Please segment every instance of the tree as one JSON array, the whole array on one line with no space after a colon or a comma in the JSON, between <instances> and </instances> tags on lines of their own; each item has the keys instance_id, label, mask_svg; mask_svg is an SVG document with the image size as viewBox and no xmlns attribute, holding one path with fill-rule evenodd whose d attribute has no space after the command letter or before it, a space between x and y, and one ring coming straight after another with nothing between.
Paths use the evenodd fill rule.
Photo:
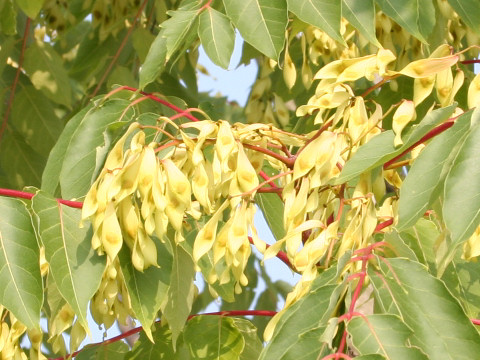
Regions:
<instances>
[{"instance_id":1,"label":"tree","mask_svg":"<svg viewBox=\"0 0 480 360\"><path fill-rule=\"evenodd\" d=\"M480 202L479 124L480 76L473 72L480 36L480 9L474 0L403 1L343 0L203 0L4 0L0 2L0 69L2 94L0 140L0 353L3 359L60 359L67 354L64 334L70 334L70 350L79 359L291 359L414 359L475 358L480 351L479 311ZM237 29L244 38L242 62L256 61L260 68L246 107L198 92L196 79L199 44L216 65L228 68ZM106 329L117 323L140 323L116 338L77 349L88 333L87 312ZM263 268L276 256L302 278L292 288L282 281L272 282ZM267 245L255 227L253 215L262 210L276 241ZM206 306L217 298L222 299L221 312L201 316ZM200 293L193 283L196 272L202 273L207 287ZM120 340L140 331L140 338L131 349ZM254 302L259 277L268 285ZM44 334L39 320L46 319L49 328ZM285 306L277 310L278 296L285 298ZM30 344L26 350L19 345L27 336ZM253 246L262 254L261 258L252 253Z\"/></svg>"}]
</instances>

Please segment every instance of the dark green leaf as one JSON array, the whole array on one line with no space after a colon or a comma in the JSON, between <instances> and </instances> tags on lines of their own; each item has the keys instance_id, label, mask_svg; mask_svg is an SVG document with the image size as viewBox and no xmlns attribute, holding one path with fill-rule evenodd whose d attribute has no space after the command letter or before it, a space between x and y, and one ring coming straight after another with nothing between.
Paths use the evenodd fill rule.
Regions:
<instances>
[{"instance_id":1,"label":"dark green leaf","mask_svg":"<svg viewBox=\"0 0 480 360\"><path fill-rule=\"evenodd\" d=\"M1 142L0 159L0 166L8 179L11 187L20 189L26 186L39 186L41 181L41 176L43 168L45 164L45 158L32 149L25 141L22 135L7 125L4 135Z\"/></svg>"},{"instance_id":2,"label":"dark green leaf","mask_svg":"<svg viewBox=\"0 0 480 360\"><path fill-rule=\"evenodd\" d=\"M45 257L49 264L49 270L54 279L59 291L75 312L84 328L88 328L87 313L88 303L97 290L105 267L105 257L98 256L91 247L91 231L86 227L80 229L79 224L81 220L81 210L69 207L60 203L55 199L40 190L32 199L32 207L38 222L38 233L42 243L45 247Z\"/></svg>"},{"instance_id":3,"label":"dark green leaf","mask_svg":"<svg viewBox=\"0 0 480 360\"><path fill-rule=\"evenodd\" d=\"M16 30L16 17L17 15L12 0L3 1L3 6L4 7L0 6L0 31L7 35L15 35L17 31ZM1 69L2 65L0 65L0 75L1 73ZM3 42L2 44L2 52L3 50ZM3 65L7 63L2 62Z\"/></svg>"},{"instance_id":4,"label":"dark green leaf","mask_svg":"<svg viewBox=\"0 0 480 360\"><path fill-rule=\"evenodd\" d=\"M398 316L386 314L374 314L363 317L358 316L349 321L347 326L347 330L351 337L354 346L360 355L377 353L384 355L386 359L397 360L410 359L429 360L418 348L409 346L409 340L413 332Z\"/></svg>"},{"instance_id":5,"label":"dark green leaf","mask_svg":"<svg viewBox=\"0 0 480 360\"><path fill-rule=\"evenodd\" d=\"M376 274L374 270L369 267L368 272L374 288L377 302L381 305L382 312L397 315L413 332L410 338L410 343L419 348L431 359L468 359L475 358L480 351L480 336L460 305L447 289L442 281L429 274L426 267L406 259L392 258L385 261L378 260L381 274Z\"/></svg>"},{"instance_id":6,"label":"dark green leaf","mask_svg":"<svg viewBox=\"0 0 480 360\"><path fill-rule=\"evenodd\" d=\"M235 33L229 19L222 13L210 7L209 7L199 15L199 22L198 35L207 55L217 65L227 69L233 52L235 40Z\"/></svg>"},{"instance_id":7,"label":"dark green leaf","mask_svg":"<svg viewBox=\"0 0 480 360\"><path fill-rule=\"evenodd\" d=\"M231 317L217 316L197 316L189 321L184 331L183 338L186 345L190 351L191 359L220 360L239 359L245 345L245 341L241 333L235 325L234 321Z\"/></svg>"},{"instance_id":8,"label":"dark green leaf","mask_svg":"<svg viewBox=\"0 0 480 360\"><path fill-rule=\"evenodd\" d=\"M438 124L447 119L453 112L456 106L455 104L448 107L442 108L429 112L421 121L417 126L413 127L411 131L404 137L404 144L396 149L393 144L394 134L392 130L386 131L374 137L367 143L359 148L353 156L346 163L339 177L334 180L334 184L340 184L348 181L365 172L385 163L400 154L418 141Z\"/></svg>"},{"instance_id":9,"label":"dark green leaf","mask_svg":"<svg viewBox=\"0 0 480 360\"><path fill-rule=\"evenodd\" d=\"M162 306L163 315L167 321L172 332L173 343L175 344L180 333L184 327L191 310L194 294L194 286L193 282L195 274L193 259L180 245L173 245L173 262L172 271L170 279L170 286L166 297Z\"/></svg>"},{"instance_id":10,"label":"dark green leaf","mask_svg":"<svg viewBox=\"0 0 480 360\"><path fill-rule=\"evenodd\" d=\"M9 122L23 137L26 143L30 145L34 150L46 158L63 129L63 123L55 113L52 105L42 92L37 90L32 86L25 86L22 90L16 93L12 107L11 118Z\"/></svg>"},{"instance_id":11,"label":"dark green leaf","mask_svg":"<svg viewBox=\"0 0 480 360\"><path fill-rule=\"evenodd\" d=\"M380 46L376 37L375 22L375 0L364 0L360 1L354 0L343 0L342 7L342 15L367 39L373 44L377 46Z\"/></svg>"},{"instance_id":12,"label":"dark green leaf","mask_svg":"<svg viewBox=\"0 0 480 360\"><path fill-rule=\"evenodd\" d=\"M237 28L244 39L254 47L267 56L273 59L278 60L285 43L285 32L288 20L288 13L286 0L253 0L247 1L227 0L223 0L227 14Z\"/></svg>"},{"instance_id":13,"label":"dark green leaf","mask_svg":"<svg viewBox=\"0 0 480 360\"><path fill-rule=\"evenodd\" d=\"M160 267L156 267L152 266L142 272L136 271L132 264L130 252L125 245L119 255L123 274L125 279L125 283L129 293L132 307L137 319L139 320L149 338L152 338L151 327L164 300L167 294L172 268L172 260L171 250L163 243L156 241L157 253L157 260Z\"/></svg>"},{"instance_id":14,"label":"dark green leaf","mask_svg":"<svg viewBox=\"0 0 480 360\"><path fill-rule=\"evenodd\" d=\"M340 25L342 14L342 2L337 0L287 0L288 6L288 10L295 14L300 19L305 22L321 29L327 33L330 37L343 44L344 41L340 32Z\"/></svg>"},{"instance_id":15,"label":"dark green leaf","mask_svg":"<svg viewBox=\"0 0 480 360\"><path fill-rule=\"evenodd\" d=\"M400 231L411 226L421 217L436 198L438 188L445 178L446 174L449 170L450 162L457 152L459 145L463 143L465 133L468 129L470 125L471 111L459 117L451 128L434 138L431 142L420 154L411 167L401 187L398 208L399 218L397 226L398 230Z\"/></svg>"},{"instance_id":16,"label":"dark green leaf","mask_svg":"<svg viewBox=\"0 0 480 360\"><path fill-rule=\"evenodd\" d=\"M458 14L465 23L467 25L471 28L477 33L480 33L480 25L478 21L480 14L480 9L477 3L473 1L465 0L448 0L448 2L452 7Z\"/></svg>"},{"instance_id":17,"label":"dark green leaf","mask_svg":"<svg viewBox=\"0 0 480 360\"><path fill-rule=\"evenodd\" d=\"M12 198L0 197L0 303L13 313L19 320L29 328L39 328L40 312L43 302L43 287L39 262L39 248L33 227L31 217L22 201Z\"/></svg>"},{"instance_id":18,"label":"dark green leaf","mask_svg":"<svg viewBox=\"0 0 480 360\"><path fill-rule=\"evenodd\" d=\"M446 178L444 191L445 201L443 207L443 213L446 225L451 232L452 240L454 244L459 244L470 236L480 223L480 202L474 200L480 195L480 163L478 160L478 155L480 151L480 142L478 141L480 134L480 123L478 123L471 128L462 145L455 157L451 168Z\"/></svg>"},{"instance_id":19,"label":"dark green leaf","mask_svg":"<svg viewBox=\"0 0 480 360\"><path fill-rule=\"evenodd\" d=\"M36 41L25 51L25 60L23 66L35 88L42 91L49 99L57 103L70 107L72 101L72 97L69 77L64 67L62 59L49 43L41 42Z\"/></svg>"}]
</instances>

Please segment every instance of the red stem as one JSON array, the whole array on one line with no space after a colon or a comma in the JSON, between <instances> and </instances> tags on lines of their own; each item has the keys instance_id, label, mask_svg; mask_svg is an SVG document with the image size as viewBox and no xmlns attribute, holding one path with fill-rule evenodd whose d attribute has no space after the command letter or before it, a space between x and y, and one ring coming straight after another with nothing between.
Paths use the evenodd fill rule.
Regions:
<instances>
[{"instance_id":1,"label":"red stem","mask_svg":"<svg viewBox=\"0 0 480 360\"><path fill-rule=\"evenodd\" d=\"M0 196L5 196L21 198L28 199L28 200L32 199L35 194L30 193L21 191L2 188L0 188ZM56 200L60 203L70 207L77 208L82 208L83 204L82 202L66 200L57 198Z\"/></svg>"},{"instance_id":2,"label":"red stem","mask_svg":"<svg viewBox=\"0 0 480 360\"><path fill-rule=\"evenodd\" d=\"M414 148L419 145L438 135L452 127L456 118L452 118L454 119L449 119L445 122L433 129L425 135L418 141L409 147L404 151L387 162L383 166L384 169L388 169L390 165L391 165L408 153Z\"/></svg>"},{"instance_id":3,"label":"red stem","mask_svg":"<svg viewBox=\"0 0 480 360\"><path fill-rule=\"evenodd\" d=\"M294 267L290 262L286 253L282 251L279 251L276 256L277 257L283 262L291 269L294 271L296 271ZM248 236L249 241L253 246L253 240L251 236ZM267 243L266 248L271 247Z\"/></svg>"},{"instance_id":4,"label":"red stem","mask_svg":"<svg viewBox=\"0 0 480 360\"><path fill-rule=\"evenodd\" d=\"M190 315L187 320L189 320L195 317L203 315L210 316L214 315L221 316L246 316L250 315L257 316L267 316L272 317L278 313L274 311L260 310L234 310L230 311L224 311ZM107 345L118 341L128 337L139 332L144 328L141 327L137 327L112 338L106 340L102 342L88 345L90 347L94 346ZM86 348L83 348L73 353L65 355L64 357L51 358L48 360L64 360L69 359L76 356ZM158 319L157 323L161 321Z\"/></svg>"},{"instance_id":5,"label":"red stem","mask_svg":"<svg viewBox=\"0 0 480 360\"><path fill-rule=\"evenodd\" d=\"M152 100L153 100L166 106L178 113L184 113L183 115L183 116L192 121L196 122L200 121L199 119L194 116L190 113L185 113L186 112L182 109L174 105L169 102L158 97L150 93L145 92L133 87L127 86L122 86L113 90L109 93L106 96L106 98L122 90L127 90L133 92L138 92L143 95L146 96Z\"/></svg>"},{"instance_id":6,"label":"red stem","mask_svg":"<svg viewBox=\"0 0 480 360\"><path fill-rule=\"evenodd\" d=\"M393 224L393 218L390 219L378 224L377 225L374 231L375 233L379 232L383 229Z\"/></svg>"},{"instance_id":7,"label":"red stem","mask_svg":"<svg viewBox=\"0 0 480 360\"><path fill-rule=\"evenodd\" d=\"M480 63L480 59L472 59L468 60L460 61L461 64L471 64Z\"/></svg>"},{"instance_id":8,"label":"red stem","mask_svg":"<svg viewBox=\"0 0 480 360\"><path fill-rule=\"evenodd\" d=\"M243 147L256 151L261 152L268 156L270 156L282 162L289 168L292 169L295 161L295 158L289 158L276 153L275 152L265 148L263 148L259 146L248 144L243 144Z\"/></svg>"},{"instance_id":9,"label":"red stem","mask_svg":"<svg viewBox=\"0 0 480 360\"><path fill-rule=\"evenodd\" d=\"M132 24L124 38L108 67L99 81L94 91L91 96L92 98L96 96L102 85L113 68L125 46L131 34L135 28L135 26L142 12L148 1L149 0L144 0L140 7L135 16Z\"/></svg>"},{"instance_id":10,"label":"red stem","mask_svg":"<svg viewBox=\"0 0 480 360\"><path fill-rule=\"evenodd\" d=\"M8 101L3 120L0 130L0 143L6 128L10 112L12 107L16 89L19 79L20 73L22 72L22 68L26 46L26 42L27 42L31 19L27 17L22 43L22 47L18 63L18 66Z\"/></svg>"}]
</instances>

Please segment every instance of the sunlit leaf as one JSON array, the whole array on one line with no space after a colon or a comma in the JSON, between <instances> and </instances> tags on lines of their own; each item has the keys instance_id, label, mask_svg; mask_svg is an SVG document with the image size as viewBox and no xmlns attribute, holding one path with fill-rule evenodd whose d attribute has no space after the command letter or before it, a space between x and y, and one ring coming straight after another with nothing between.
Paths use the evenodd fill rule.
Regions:
<instances>
[{"instance_id":1,"label":"sunlit leaf","mask_svg":"<svg viewBox=\"0 0 480 360\"><path fill-rule=\"evenodd\" d=\"M234 30L228 18L222 13L212 8L209 7L199 15L199 23L198 34L205 51L211 60L217 65L227 69L234 49L235 35Z\"/></svg>"},{"instance_id":2,"label":"sunlit leaf","mask_svg":"<svg viewBox=\"0 0 480 360\"><path fill-rule=\"evenodd\" d=\"M373 269L369 268L368 273L375 290L375 296L381 306L380 310L384 313L397 315L413 332L410 338L410 344L417 347L427 355L429 359L445 358L466 359L475 358L480 350L480 336L458 302L447 289L442 281L429 274L426 267L406 259L392 258L385 261L379 261L380 274L376 275Z\"/></svg>"},{"instance_id":3,"label":"sunlit leaf","mask_svg":"<svg viewBox=\"0 0 480 360\"><path fill-rule=\"evenodd\" d=\"M452 234L452 240L456 245L467 239L474 231L480 223L480 203L474 200L480 193L480 162L476 161L480 150L480 144L478 140L480 135L480 124L478 123L471 128L462 145L455 157L451 168L446 178L444 191L445 199L443 207L443 213L446 225Z\"/></svg>"},{"instance_id":4,"label":"sunlit leaf","mask_svg":"<svg viewBox=\"0 0 480 360\"><path fill-rule=\"evenodd\" d=\"M42 7L44 0L15 0L15 1L19 7L26 15L32 19L35 19L39 12Z\"/></svg>"},{"instance_id":5,"label":"sunlit leaf","mask_svg":"<svg viewBox=\"0 0 480 360\"><path fill-rule=\"evenodd\" d=\"M342 13L342 2L337 0L287 0L288 6L288 10L295 14L300 19L303 21L319 28L326 32L330 37L341 43L345 43L340 33L340 24Z\"/></svg>"},{"instance_id":6,"label":"sunlit leaf","mask_svg":"<svg viewBox=\"0 0 480 360\"><path fill-rule=\"evenodd\" d=\"M251 0L247 1L227 0L223 0L227 14L237 28L244 39L254 47L267 56L277 61L284 46L285 40L285 31L288 20L287 5L286 0Z\"/></svg>"},{"instance_id":7,"label":"sunlit leaf","mask_svg":"<svg viewBox=\"0 0 480 360\"><path fill-rule=\"evenodd\" d=\"M285 231L283 221L283 213L284 203L277 194L262 193L258 193L255 197L257 204L260 208L270 229L277 240L282 239L285 235Z\"/></svg>"},{"instance_id":8,"label":"sunlit leaf","mask_svg":"<svg viewBox=\"0 0 480 360\"><path fill-rule=\"evenodd\" d=\"M234 321L231 317L215 316L197 316L189 321L184 331L184 343L189 349L192 359L219 360L238 359L243 350L245 345L245 341L241 333L235 325Z\"/></svg>"},{"instance_id":9,"label":"sunlit leaf","mask_svg":"<svg viewBox=\"0 0 480 360\"><path fill-rule=\"evenodd\" d=\"M411 359L428 360L425 354L419 349L415 347L409 346L409 340L413 332L400 318L394 315L382 314L375 314L362 317L358 316L348 321L347 330L351 337L354 346L360 355L376 353L384 355L388 359L394 360Z\"/></svg>"},{"instance_id":10,"label":"sunlit leaf","mask_svg":"<svg viewBox=\"0 0 480 360\"><path fill-rule=\"evenodd\" d=\"M108 359L123 360L125 356L129 351L128 345L123 342L119 341L114 343L106 344L100 344L88 345L74 358L77 360L99 360Z\"/></svg>"},{"instance_id":11,"label":"sunlit leaf","mask_svg":"<svg viewBox=\"0 0 480 360\"><path fill-rule=\"evenodd\" d=\"M32 222L31 217L22 201L12 198L0 197L0 303L13 313L23 324L30 328L39 328L40 312L43 301L43 287L39 263L39 249Z\"/></svg>"},{"instance_id":12,"label":"sunlit leaf","mask_svg":"<svg viewBox=\"0 0 480 360\"><path fill-rule=\"evenodd\" d=\"M361 34L373 44L379 47L379 43L376 37L375 30L375 1L373 0L355 1L357 0L343 0L342 7L342 14L354 27L358 29Z\"/></svg>"},{"instance_id":13,"label":"sunlit leaf","mask_svg":"<svg viewBox=\"0 0 480 360\"><path fill-rule=\"evenodd\" d=\"M84 327L88 328L87 313L87 307L90 300L98 288L105 266L105 258L97 255L91 246L91 232L88 227L80 228L81 210L69 207L58 202L52 197L41 191L32 198L32 207L38 220L38 230L42 243L45 247L45 256L49 264L49 269L54 279L59 291L75 312Z\"/></svg>"},{"instance_id":14,"label":"sunlit leaf","mask_svg":"<svg viewBox=\"0 0 480 360\"><path fill-rule=\"evenodd\" d=\"M144 333L141 334L139 339L134 346L132 350L125 356L125 360L157 360L164 359L164 360L179 359L179 349L177 349L177 356L175 356L175 351L172 344L172 334L167 325L161 326L157 324L155 327L155 331L152 332L154 342L150 341Z\"/></svg>"},{"instance_id":15,"label":"sunlit leaf","mask_svg":"<svg viewBox=\"0 0 480 360\"><path fill-rule=\"evenodd\" d=\"M166 62L167 61L166 57L167 51L166 42L166 38L164 38L162 32L160 32L155 39L150 47L139 73L139 86L141 90L147 85L155 80L162 72L165 68Z\"/></svg>"},{"instance_id":16,"label":"sunlit leaf","mask_svg":"<svg viewBox=\"0 0 480 360\"><path fill-rule=\"evenodd\" d=\"M171 17L161 24L162 30L159 35L166 39L166 61L168 61L171 57L183 44L182 44L189 36L189 32L196 33L198 11L194 10L188 11L173 11L168 13Z\"/></svg>"},{"instance_id":17,"label":"sunlit leaf","mask_svg":"<svg viewBox=\"0 0 480 360\"><path fill-rule=\"evenodd\" d=\"M68 199L81 197L85 195L94 179L92 179L96 164L97 147L104 145L105 139L104 133L109 125L116 122L129 120L133 113L132 109L127 110L124 114L129 102L125 100L118 99L114 100L110 100L89 110L79 122L71 137L70 134L71 128L64 134L69 139L64 150L63 162L59 177L62 197Z\"/></svg>"},{"instance_id":18,"label":"sunlit leaf","mask_svg":"<svg viewBox=\"0 0 480 360\"><path fill-rule=\"evenodd\" d=\"M393 142L395 137L393 131L388 130L374 137L364 145L360 147L345 165L339 177L335 179L334 184L340 184L352 179L364 172L383 164L396 156L400 154L418 141L431 130L440 123L448 118L454 111L455 105L443 108L429 112L421 121L417 126L413 127L411 131L404 135L404 144L396 149Z\"/></svg>"},{"instance_id":19,"label":"sunlit leaf","mask_svg":"<svg viewBox=\"0 0 480 360\"><path fill-rule=\"evenodd\" d=\"M159 268L152 266L142 272L136 271L130 259L131 253L125 246L119 254L120 262L128 291L132 307L137 319L139 320L148 336L152 339L151 327L164 300L167 294L171 274L172 264L172 256L169 249L163 244L157 241L156 245L157 249L157 257Z\"/></svg>"},{"instance_id":20,"label":"sunlit leaf","mask_svg":"<svg viewBox=\"0 0 480 360\"><path fill-rule=\"evenodd\" d=\"M190 313L193 301L194 291L194 286L193 282L195 273L193 259L180 245L173 245L173 263L170 281L170 286L166 297L162 306L162 312L167 321L172 332L173 343L175 344L180 333L183 329Z\"/></svg>"},{"instance_id":21,"label":"sunlit leaf","mask_svg":"<svg viewBox=\"0 0 480 360\"><path fill-rule=\"evenodd\" d=\"M443 190L442 184L448 171L452 158L456 153L456 149L463 143L464 137L470 125L471 111L458 118L452 128L434 138L415 160L404 181L400 190L398 210L399 218L397 227L400 231L413 225L424 213L439 194L439 190Z\"/></svg>"}]
</instances>

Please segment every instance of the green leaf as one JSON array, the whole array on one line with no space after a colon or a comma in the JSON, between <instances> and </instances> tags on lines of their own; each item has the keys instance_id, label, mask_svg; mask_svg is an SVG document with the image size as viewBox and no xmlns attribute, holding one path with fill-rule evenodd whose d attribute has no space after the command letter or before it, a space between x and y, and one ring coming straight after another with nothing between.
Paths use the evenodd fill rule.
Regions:
<instances>
[{"instance_id":1,"label":"green leaf","mask_svg":"<svg viewBox=\"0 0 480 360\"><path fill-rule=\"evenodd\" d=\"M183 336L184 342L189 349L191 357L194 359L217 360L239 359L245 345L245 341L241 333L236 326L233 318L222 316L197 316L190 320L185 328Z\"/></svg>"},{"instance_id":2,"label":"green leaf","mask_svg":"<svg viewBox=\"0 0 480 360\"><path fill-rule=\"evenodd\" d=\"M151 327L164 300L167 294L172 268L172 260L171 250L163 243L156 241L157 253L157 260L160 267L156 267L152 266L142 272L135 270L131 261L131 253L125 245L119 255L121 265L127 289L130 296L131 305L136 317L140 322L150 340L152 338Z\"/></svg>"},{"instance_id":3,"label":"green leaf","mask_svg":"<svg viewBox=\"0 0 480 360\"><path fill-rule=\"evenodd\" d=\"M173 262L172 271L170 279L170 285L167 296L164 300L162 307L163 315L167 321L172 332L173 343L175 344L180 333L184 327L191 310L194 296L194 286L193 282L195 275L194 263L192 257L184 250L182 246L173 244Z\"/></svg>"},{"instance_id":4,"label":"green leaf","mask_svg":"<svg viewBox=\"0 0 480 360\"><path fill-rule=\"evenodd\" d=\"M446 178L444 192L445 200L443 206L443 216L448 229L451 231L452 240L454 244L458 244L467 239L474 231L480 223L480 202L474 200L480 195L480 163L478 160L478 155L480 151L480 142L478 141L480 134L480 123L478 123L471 128L460 149L454 159L453 164Z\"/></svg>"},{"instance_id":5,"label":"green leaf","mask_svg":"<svg viewBox=\"0 0 480 360\"><path fill-rule=\"evenodd\" d=\"M187 11L170 11L166 13L172 17L161 24L162 30L160 33L162 37L166 39L166 61L168 61L175 52L182 46L184 41L189 38L189 32L196 32L197 28L197 21L198 11L194 10L189 10Z\"/></svg>"},{"instance_id":6,"label":"green leaf","mask_svg":"<svg viewBox=\"0 0 480 360\"><path fill-rule=\"evenodd\" d=\"M360 355L376 353L384 355L387 359L396 360L410 359L429 360L418 348L409 346L409 340L413 332L408 326L406 326L398 316L386 314L374 314L363 317L358 316L351 319L347 325L347 330L351 337L353 344Z\"/></svg>"},{"instance_id":7,"label":"green leaf","mask_svg":"<svg viewBox=\"0 0 480 360\"><path fill-rule=\"evenodd\" d=\"M342 15L367 39L376 46L381 47L376 37L375 20L375 0L365 0L361 1L353 0L343 0L342 7Z\"/></svg>"},{"instance_id":8,"label":"green leaf","mask_svg":"<svg viewBox=\"0 0 480 360\"><path fill-rule=\"evenodd\" d=\"M394 134L392 130L386 131L376 136L364 145L360 147L352 157L348 160L338 178L334 179L333 184L341 184L350 180L365 172L385 163L400 154L418 141L431 130L440 123L449 118L456 106L455 104L448 107L437 109L430 112L424 117L418 125L414 126L404 138L404 143L400 148L395 148L393 144Z\"/></svg>"},{"instance_id":9,"label":"green leaf","mask_svg":"<svg viewBox=\"0 0 480 360\"><path fill-rule=\"evenodd\" d=\"M155 80L163 71L165 69L166 61L167 48L166 43L166 38L164 38L162 32L160 32L155 39L151 45L145 60L143 64L140 69L139 76L139 88L143 89L149 84Z\"/></svg>"},{"instance_id":10,"label":"green leaf","mask_svg":"<svg viewBox=\"0 0 480 360\"><path fill-rule=\"evenodd\" d=\"M310 290L308 294L303 297L288 308L281 316L280 320L276 326L271 340L264 349L261 354L260 359L265 360L273 359L280 360L295 358L300 353L319 353L324 344L318 340L327 327L328 321L333 314L334 309L345 287L344 284L337 285L333 284L319 287ZM307 335L315 329L316 336L309 336Z\"/></svg>"},{"instance_id":11,"label":"green leaf","mask_svg":"<svg viewBox=\"0 0 480 360\"><path fill-rule=\"evenodd\" d=\"M436 23L436 13L435 8L433 2L426 1L418 1L418 16L417 23L419 31L425 39L431 35Z\"/></svg>"},{"instance_id":12,"label":"green leaf","mask_svg":"<svg viewBox=\"0 0 480 360\"><path fill-rule=\"evenodd\" d=\"M431 359L471 359L476 357L480 351L480 336L460 305L447 289L442 281L429 274L426 268L418 263L406 259L390 258L388 262L379 260L379 274L369 267L368 273L373 285L377 302L382 305L383 312L399 315L401 319L413 332L410 338L411 345L418 347Z\"/></svg>"},{"instance_id":13,"label":"green leaf","mask_svg":"<svg viewBox=\"0 0 480 360\"><path fill-rule=\"evenodd\" d=\"M104 344L94 344L85 346L79 354L74 358L77 360L101 360L108 359L123 360L129 351L128 345L123 342L119 341L114 343Z\"/></svg>"},{"instance_id":14,"label":"green leaf","mask_svg":"<svg viewBox=\"0 0 480 360\"><path fill-rule=\"evenodd\" d=\"M286 0L251 0L247 1L229 0L223 0L227 15L238 29L243 38L255 48L267 56L273 59L278 60L285 43L285 32L288 21L288 13Z\"/></svg>"},{"instance_id":15,"label":"green leaf","mask_svg":"<svg viewBox=\"0 0 480 360\"><path fill-rule=\"evenodd\" d=\"M172 341L172 336L171 332L167 326L161 326L157 323L152 334L154 342L150 341L144 333L141 333L139 340L135 344L132 350L126 355L125 360L158 360L163 359L165 360L178 359L173 348Z\"/></svg>"},{"instance_id":16,"label":"green leaf","mask_svg":"<svg viewBox=\"0 0 480 360\"><path fill-rule=\"evenodd\" d=\"M37 90L32 86L25 86L22 90L16 93L12 107L11 117L9 122L23 137L26 143L30 145L34 150L43 156L47 157L63 129L63 123L55 113L52 105L42 92Z\"/></svg>"},{"instance_id":17,"label":"green leaf","mask_svg":"<svg viewBox=\"0 0 480 360\"><path fill-rule=\"evenodd\" d=\"M39 328L40 312L43 302L43 287L39 262L39 249L32 223L31 217L23 202L14 198L0 197L0 303L13 313L17 319L29 328Z\"/></svg>"},{"instance_id":18,"label":"green leaf","mask_svg":"<svg viewBox=\"0 0 480 360\"><path fill-rule=\"evenodd\" d=\"M475 31L476 33L480 33L480 25L478 21L480 14L480 9L477 3L473 1L465 0L448 0L448 2L452 7L458 14L465 23L467 25Z\"/></svg>"},{"instance_id":19,"label":"green leaf","mask_svg":"<svg viewBox=\"0 0 480 360\"><path fill-rule=\"evenodd\" d=\"M235 40L235 33L229 19L222 13L208 6L199 16L199 22L198 35L206 53L212 61L214 63L222 68L227 69L229 65L231 56L233 52Z\"/></svg>"},{"instance_id":20,"label":"green leaf","mask_svg":"<svg viewBox=\"0 0 480 360\"><path fill-rule=\"evenodd\" d=\"M258 359L259 356L263 348L262 342L261 341L257 334L257 330L253 324L249 320L238 318L230 318L233 320L233 324L240 332L244 339L245 345L241 354L238 360L245 360Z\"/></svg>"},{"instance_id":21,"label":"green leaf","mask_svg":"<svg viewBox=\"0 0 480 360\"><path fill-rule=\"evenodd\" d=\"M89 110L85 116L80 121L70 138L70 128L66 135L69 139L67 148L63 150L65 153L59 179L60 181L62 197L66 199L77 198L84 196L87 192L90 186L93 181L94 171L96 167L97 147L103 146L105 142L105 132L108 126L117 122L129 120L133 113L133 109L129 109L124 113L130 101L119 99L108 100L108 101Z\"/></svg>"},{"instance_id":22,"label":"green leaf","mask_svg":"<svg viewBox=\"0 0 480 360\"><path fill-rule=\"evenodd\" d=\"M29 17L32 19L35 19L39 12L42 7L44 0L15 0L20 9Z\"/></svg>"},{"instance_id":23,"label":"green leaf","mask_svg":"<svg viewBox=\"0 0 480 360\"><path fill-rule=\"evenodd\" d=\"M23 66L35 88L42 91L48 98L56 103L70 107L72 102L72 98L70 82L68 75L64 67L62 59L49 43L35 41L26 51L25 54L25 60Z\"/></svg>"},{"instance_id":24,"label":"green leaf","mask_svg":"<svg viewBox=\"0 0 480 360\"><path fill-rule=\"evenodd\" d=\"M419 9L421 6L425 6L421 0L376 0L378 5L384 13L390 17L411 34L424 43L426 43L426 39L421 32L418 25L420 21L424 21L423 16L420 20L419 13Z\"/></svg>"},{"instance_id":25,"label":"green leaf","mask_svg":"<svg viewBox=\"0 0 480 360\"><path fill-rule=\"evenodd\" d=\"M75 134L77 129L90 109L94 106L92 102L89 105L74 115L67 123L56 143L53 147L47 160L42 176L41 189L52 195L54 195L59 183L61 170L66 152Z\"/></svg>"},{"instance_id":26,"label":"green leaf","mask_svg":"<svg viewBox=\"0 0 480 360\"><path fill-rule=\"evenodd\" d=\"M99 286L105 266L105 257L99 257L91 247L91 231L86 227L80 229L79 224L81 220L81 210L69 207L60 203L55 199L40 190L32 199L32 207L38 221L38 231L41 241L45 248L45 257L49 264L49 271L52 275L59 291L75 312L84 328L88 329L87 312L88 303L95 293Z\"/></svg>"},{"instance_id":27,"label":"green leaf","mask_svg":"<svg viewBox=\"0 0 480 360\"><path fill-rule=\"evenodd\" d=\"M331 37L343 45L345 42L340 33L340 25L342 14L342 2L337 0L287 0L288 6L288 10L295 14L300 20L319 28L326 32Z\"/></svg>"},{"instance_id":28,"label":"green leaf","mask_svg":"<svg viewBox=\"0 0 480 360\"><path fill-rule=\"evenodd\" d=\"M257 193L255 196L256 203L261 209L267 223L275 238L275 239L279 240L283 238L286 233L284 228L283 219L283 213L284 203L277 194L270 193Z\"/></svg>"},{"instance_id":29,"label":"green leaf","mask_svg":"<svg viewBox=\"0 0 480 360\"><path fill-rule=\"evenodd\" d=\"M457 260L450 263L443 274L441 279L452 293L460 302L463 306L468 317L471 318L480 318L480 283L476 280L480 278L480 268L476 262L469 262L461 260Z\"/></svg>"},{"instance_id":30,"label":"green leaf","mask_svg":"<svg viewBox=\"0 0 480 360\"><path fill-rule=\"evenodd\" d=\"M420 154L411 167L400 189L398 209L399 218L397 228L400 231L413 225L425 212L431 204L435 201L438 195L438 188L443 182L450 165L449 163L455 155L458 150L458 146L463 143L465 133L470 126L471 112L463 114L457 119L452 127L443 133L435 137Z\"/></svg>"}]
</instances>

